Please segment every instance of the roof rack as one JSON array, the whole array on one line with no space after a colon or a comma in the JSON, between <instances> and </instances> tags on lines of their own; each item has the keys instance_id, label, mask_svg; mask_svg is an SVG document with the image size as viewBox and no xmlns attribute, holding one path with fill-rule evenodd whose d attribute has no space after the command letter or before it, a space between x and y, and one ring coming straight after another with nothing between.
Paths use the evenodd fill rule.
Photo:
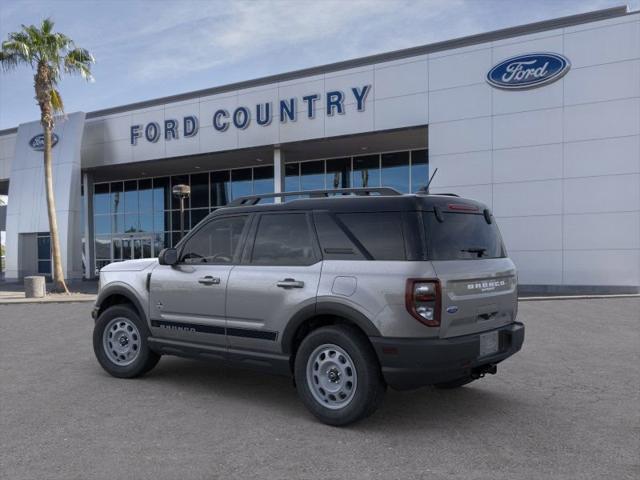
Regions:
<instances>
[{"instance_id":1,"label":"roof rack","mask_svg":"<svg viewBox=\"0 0 640 480\"><path fill-rule=\"evenodd\" d=\"M289 192L274 193L246 196L240 197L227 204L225 207L252 206L258 204L262 199L275 198L281 198L293 196L303 196L311 198L325 198L330 196L345 195L368 196L372 194L376 194L380 196L401 196L402 193L392 188L386 187L377 187L375 188L348 188L325 190L316 190Z\"/></svg>"}]
</instances>

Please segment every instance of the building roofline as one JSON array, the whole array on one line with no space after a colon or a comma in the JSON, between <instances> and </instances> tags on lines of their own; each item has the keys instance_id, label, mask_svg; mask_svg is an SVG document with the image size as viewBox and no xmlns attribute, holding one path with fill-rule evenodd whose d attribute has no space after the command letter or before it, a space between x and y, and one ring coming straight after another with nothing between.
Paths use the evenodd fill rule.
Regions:
<instances>
[{"instance_id":1,"label":"building roofline","mask_svg":"<svg viewBox=\"0 0 640 480\"><path fill-rule=\"evenodd\" d=\"M406 58L510 38L543 31L589 23L633 14L638 12L629 12L626 6L622 5L614 7L516 26L424 45L347 60L244 81L137 102L90 112L85 115L87 119L95 118L150 107L248 88L254 87L352 68ZM0 130L0 136L17 132L17 127L4 130Z\"/></svg>"}]
</instances>

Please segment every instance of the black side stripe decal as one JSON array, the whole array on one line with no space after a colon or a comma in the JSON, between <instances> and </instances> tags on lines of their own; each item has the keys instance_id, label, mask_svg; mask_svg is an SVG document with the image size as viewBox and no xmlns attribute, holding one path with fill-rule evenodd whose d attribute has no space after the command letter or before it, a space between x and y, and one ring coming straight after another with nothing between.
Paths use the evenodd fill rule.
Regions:
<instances>
[{"instance_id":1,"label":"black side stripe decal","mask_svg":"<svg viewBox=\"0 0 640 480\"><path fill-rule=\"evenodd\" d=\"M232 336L250 338L261 339L275 341L277 337L277 332L269 331L235 328L227 328L227 335Z\"/></svg>"},{"instance_id":2,"label":"black side stripe decal","mask_svg":"<svg viewBox=\"0 0 640 480\"><path fill-rule=\"evenodd\" d=\"M260 339L274 341L277 339L277 332L250 329L234 328L228 328L217 326L189 323L185 323L159 320L151 320L151 326L154 327L177 331L185 331L197 333L204 333L224 335L226 330L226 335L230 336Z\"/></svg>"}]
</instances>

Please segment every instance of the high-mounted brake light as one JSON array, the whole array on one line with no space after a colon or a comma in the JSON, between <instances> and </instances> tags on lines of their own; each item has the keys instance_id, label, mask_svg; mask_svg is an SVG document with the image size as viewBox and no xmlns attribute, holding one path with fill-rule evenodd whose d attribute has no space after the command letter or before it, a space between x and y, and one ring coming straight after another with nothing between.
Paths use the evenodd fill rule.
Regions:
<instances>
[{"instance_id":1,"label":"high-mounted brake light","mask_svg":"<svg viewBox=\"0 0 640 480\"><path fill-rule=\"evenodd\" d=\"M463 204L448 204L448 208L449 210L460 211L477 211L480 209L479 208L473 205Z\"/></svg>"},{"instance_id":2,"label":"high-mounted brake light","mask_svg":"<svg viewBox=\"0 0 640 480\"><path fill-rule=\"evenodd\" d=\"M440 284L438 280L428 279L408 279L406 284L405 301L408 312L417 320L429 327L436 327L440 325L441 295Z\"/></svg>"}]
</instances>

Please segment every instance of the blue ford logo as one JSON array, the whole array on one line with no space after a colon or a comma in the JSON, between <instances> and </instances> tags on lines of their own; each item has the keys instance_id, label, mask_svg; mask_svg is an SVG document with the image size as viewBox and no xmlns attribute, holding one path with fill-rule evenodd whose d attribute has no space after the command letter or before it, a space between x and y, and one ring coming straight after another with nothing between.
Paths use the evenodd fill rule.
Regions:
<instances>
[{"instance_id":1,"label":"blue ford logo","mask_svg":"<svg viewBox=\"0 0 640 480\"><path fill-rule=\"evenodd\" d=\"M44 151L45 145L44 134L38 134L31 138L29 144L34 150L39 151ZM52 140L51 144L52 148L58 143L59 137L54 133L52 133Z\"/></svg>"},{"instance_id":2,"label":"blue ford logo","mask_svg":"<svg viewBox=\"0 0 640 480\"><path fill-rule=\"evenodd\" d=\"M534 88L547 84L559 79L567 73L570 67L570 63L568 59L560 54L550 53L534 53L513 57L505 60L492 68L487 75L487 82L497 88L510 90Z\"/></svg>"},{"instance_id":3,"label":"blue ford logo","mask_svg":"<svg viewBox=\"0 0 640 480\"><path fill-rule=\"evenodd\" d=\"M448 314L453 314L457 313L458 309L458 307L456 306L448 306L446 310Z\"/></svg>"}]
</instances>

